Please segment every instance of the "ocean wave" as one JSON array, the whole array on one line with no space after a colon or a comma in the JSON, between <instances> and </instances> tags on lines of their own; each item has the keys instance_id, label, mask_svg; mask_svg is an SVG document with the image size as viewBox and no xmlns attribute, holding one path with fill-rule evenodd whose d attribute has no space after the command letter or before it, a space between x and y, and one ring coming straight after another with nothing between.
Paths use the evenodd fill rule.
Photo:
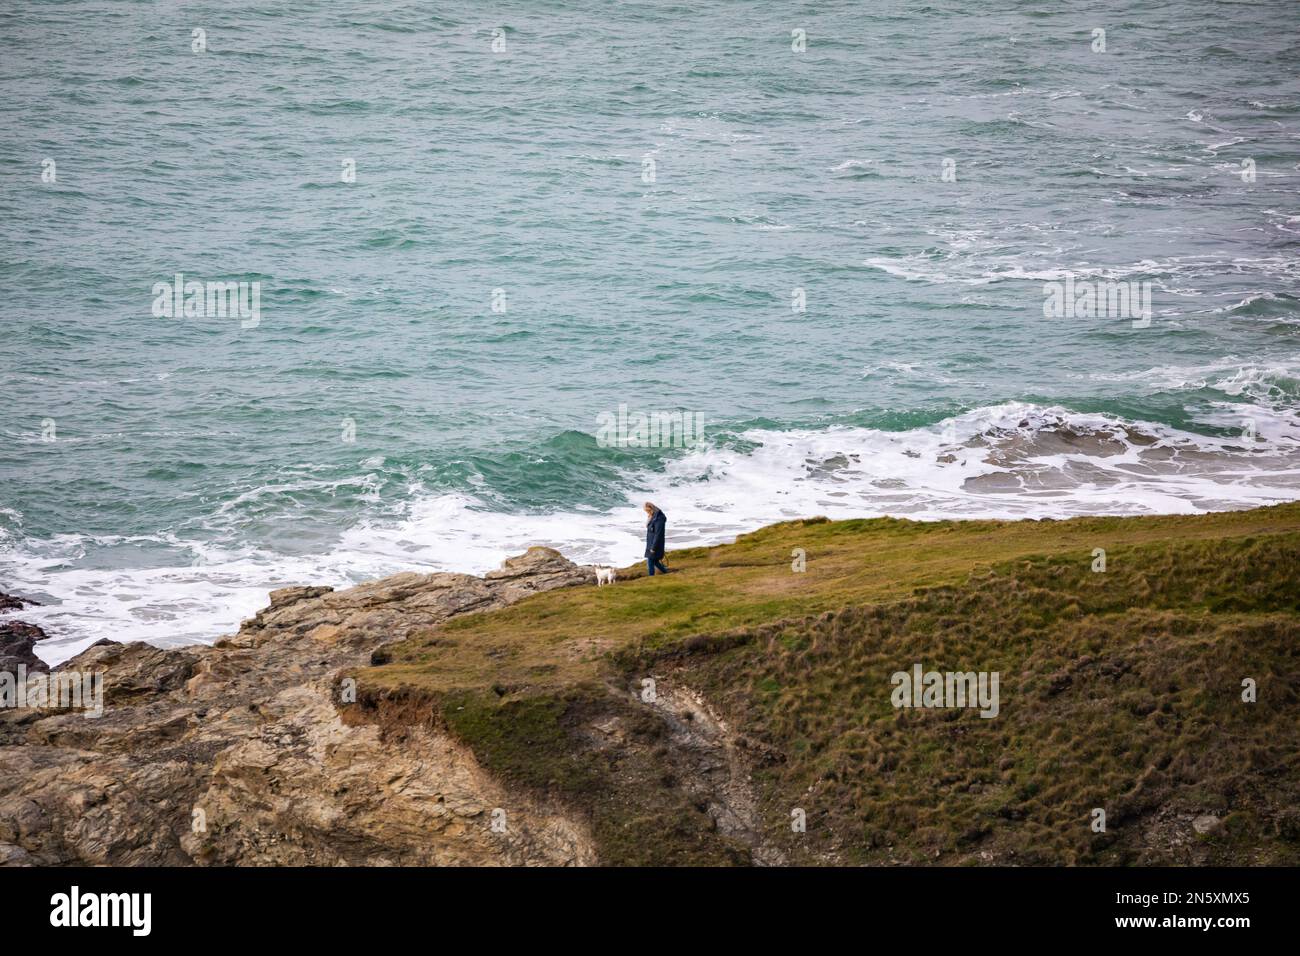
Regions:
<instances>
[{"instance_id":1,"label":"ocean wave","mask_svg":"<svg viewBox=\"0 0 1300 956\"><path fill-rule=\"evenodd\" d=\"M935 284L987 285L1002 281L1063 281L1067 278L1111 281L1150 280L1160 289L1186 294L1190 291L1169 284L1178 279L1219 277L1226 273L1263 276L1270 278L1300 278L1300 258L1289 256L1232 257L1212 255L1195 255L1143 260L1134 263L1115 265L1093 265L1085 263L1039 268L1028 265L1022 256L1008 257L976 251L968 253L953 245L948 250L932 249L901 256L876 256L864 260L865 265L905 280ZM1040 257L1049 258L1045 250Z\"/></svg>"},{"instance_id":2,"label":"ocean wave","mask_svg":"<svg viewBox=\"0 0 1300 956\"><path fill-rule=\"evenodd\" d=\"M1300 318L1300 299L1293 295L1264 291L1248 293L1231 305L1202 310L1209 314L1227 314L1240 317L1281 319L1292 317Z\"/></svg>"},{"instance_id":3,"label":"ocean wave","mask_svg":"<svg viewBox=\"0 0 1300 956\"><path fill-rule=\"evenodd\" d=\"M38 651L55 664L103 637L171 645L215 640L265 604L270 588L307 583L340 586L404 570L482 572L534 544L554 546L576 561L622 565L640 560L643 500L654 500L669 514L672 548L715 544L774 521L821 514L834 518L893 515L923 520L970 518L1058 518L1090 514L1188 513L1244 508L1300 498L1300 419L1283 410L1224 402L1206 415L1221 433L1209 437L1154 423L1013 401L900 431L845 425L816 429L748 428L667 460L660 468L630 467L621 475L621 503L608 507L519 514L472 492L431 492L416 484L400 514L362 519L320 554L284 554L268 548L230 547L168 535L115 539L66 534L40 543L11 537L0 552L0 578L8 590L46 602L21 614L53 635ZM1264 378L1258 370L1220 371L1219 388L1247 396ZM1187 370L1142 372L1168 387ZM117 559L85 562L84 555L111 548ZM564 444L580 440L566 432Z\"/></svg>"},{"instance_id":4,"label":"ocean wave","mask_svg":"<svg viewBox=\"0 0 1300 956\"><path fill-rule=\"evenodd\" d=\"M1126 389L1148 395L1160 392L1174 392L1192 390L1211 390L1230 397L1243 399L1253 404L1253 413L1293 410L1300 395L1300 355L1293 363L1264 365L1245 361L1229 354L1220 360L1192 365L1166 365L1120 373L1090 373L1086 376L1091 381L1124 385Z\"/></svg>"}]
</instances>

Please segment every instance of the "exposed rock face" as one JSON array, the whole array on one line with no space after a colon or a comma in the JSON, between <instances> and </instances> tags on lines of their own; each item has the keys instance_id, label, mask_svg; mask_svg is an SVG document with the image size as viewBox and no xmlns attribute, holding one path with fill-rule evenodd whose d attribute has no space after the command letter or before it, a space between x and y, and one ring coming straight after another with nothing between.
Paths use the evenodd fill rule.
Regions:
<instances>
[{"instance_id":1,"label":"exposed rock face","mask_svg":"<svg viewBox=\"0 0 1300 956\"><path fill-rule=\"evenodd\" d=\"M680 771L682 785L697 799L706 802L719 832L749 847L752 862L756 865L773 866L786 865L787 861L780 848L765 836L750 778L750 759L741 749L759 749L762 745L738 734L714 710L704 696L675 681L662 682L651 705L666 717L667 738L674 753L665 755L665 763L685 764Z\"/></svg>"},{"instance_id":2,"label":"exposed rock face","mask_svg":"<svg viewBox=\"0 0 1300 956\"><path fill-rule=\"evenodd\" d=\"M34 643L47 637L42 629L34 625L10 619L0 619L0 672L18 673L18 665L23 665L29 673L47 670L45 665L34 652ZM0 592L0 611L21 610L25 605L38 603Z\"/></svg>"},{"instance_id":3,"label":"exposed rock face","mask_svg":"<svg viewBox=\"0 0 1300 956\"><path fill-rule=\"evenodd\" d=\"M534 592L590 582L593 575L549 548L533 548L485 576L405 573L340 591L302 586L272 592L270 605L214 647L170 649L100 642L56 670L103 671L106 705L100 719L66 711L0 710L0 864L354 864L581 864L595 862L590 840L582 827L553 809L524 803L483 773L469 753L446 737L417 728L399 742L384 741L377 726L347 726L336 708L339 670L369 663L377 648L460 614L503 606ZM489 824L496 808L507 814L507 833L495 833Z\"/></svg>"},{"instance_id":4,"label":"exposed rock face","mask_svg":"<svg viewBox=\"0 0 1300 956\"><path fill-rule=\"evenodd\" d=\"M45 638L44 632L37 626L18 621L2 621L0 625L0 672L8 672L16 674L19 665L24 665L28 673L47 670L45 665L34 652L35 643Z\"/></svg>"}]
</instances>

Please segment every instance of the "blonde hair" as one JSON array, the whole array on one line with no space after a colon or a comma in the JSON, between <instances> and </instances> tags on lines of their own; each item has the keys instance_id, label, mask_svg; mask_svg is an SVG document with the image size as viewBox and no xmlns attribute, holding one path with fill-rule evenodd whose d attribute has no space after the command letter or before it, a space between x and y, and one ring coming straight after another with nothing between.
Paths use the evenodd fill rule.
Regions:
<instances>
[{"instance_id":1,"label":"blonde hair","mask_svg":"<svg viewBox=\"0 0 1300 956\"><path fill-rule=\"evenodd\" d=\"M644 509L653 514L658 512L659 510L656 505L648 501L644 503Z\"/></svg>"}]
</instances>

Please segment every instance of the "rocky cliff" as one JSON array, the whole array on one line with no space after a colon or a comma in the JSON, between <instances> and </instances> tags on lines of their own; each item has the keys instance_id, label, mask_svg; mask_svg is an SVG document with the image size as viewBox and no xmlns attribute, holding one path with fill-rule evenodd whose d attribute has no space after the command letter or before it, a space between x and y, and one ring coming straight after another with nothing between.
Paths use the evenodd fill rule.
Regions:
<instances>
[{"instance_id":1,"label":"rocky cliff","mask_svg":"<svg viewBox=\"0 0 1300 956\"><path fill-rule=\"evenodd\" d=\"M102 671L107 705L101 718L55 709L0 710L0 864L314 864L401 865L580 864L592 862L592 848L582 823L506 789L481 769L467 749L432 728L414 727L400 741L386 740L376 724L345 724L338 705L348 694L339 674L382 657L383 644L420 635L454 616L505 606L533 593L590 582L593 575L549 549L534 548L485 576L404 573L341 591L316 586L272 591L270 605L215 646L164 650L141 643L95 645L57 669L62 672ZM0 646L7 665L39 666L31 645L43 635L32 626L9 621ZM494 811L509 825L493 827Z\"/></svg>"},{"instance_id":2,"label":"rocky cliff","mask_svg":"<svg viewBox=\"0 0 1300 956\"><path fill-rule=\"evenodd\" d=\"M102 673L107 705L96 720L69 710L0 708L0 864L295 864L1296 865L1300 860L1300 724L1294 718L1300 695L1300 503L1244 512L1032 522L792 521L762 529L727 545L674 552L669 577L624 568L615 587L593 587L594 572L538 547L485 576L406 573L341 591L305 586L272 592L269 606L216 646L169 649L101 642L50 676ZM950 676L1000 675L994 710L941 701L900 707L893 685L920 667ZM40 630L17 622L11 606L0 623L0 660L31 669Z\"/></svg>"}]
</instances>

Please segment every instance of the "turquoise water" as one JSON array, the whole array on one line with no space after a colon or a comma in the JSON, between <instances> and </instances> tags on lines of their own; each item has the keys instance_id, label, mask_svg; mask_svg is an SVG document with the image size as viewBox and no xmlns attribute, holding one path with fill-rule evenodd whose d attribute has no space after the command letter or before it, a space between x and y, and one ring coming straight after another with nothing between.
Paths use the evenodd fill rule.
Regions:
<instances>
[{"instance_id":1,"label":"turquoise water","mask_svg":"<svg viewBox=\"0 0 1300 956\"><path fill-rule=\"evenodd\" d=\"M3 231L0 433L0 587L47 602L24 615L52 633L45 655L56 660L100 637L179 643L227 634L279 584L347 582L410 568L482 571L531 543L553 544L578 560L628 564L640 556L638 504L650 496L669 514L669 547L722 540L771 520L801 515L1023 516L1216 510L1300 498L1300 39L1293 2L1035 3L709 3L333 3L300 1L264 5L77 2L8 4L0 16L0 227ZM154 317L152 287L179 272L198 280L260 282L260 319ZM1065 279L1151 282L1150 326L1121 317L1045 318L1044 283ZM619 407L700 414L707 440L695 448L601 448L597 417Z\"/></svg>"}]
</instances>

